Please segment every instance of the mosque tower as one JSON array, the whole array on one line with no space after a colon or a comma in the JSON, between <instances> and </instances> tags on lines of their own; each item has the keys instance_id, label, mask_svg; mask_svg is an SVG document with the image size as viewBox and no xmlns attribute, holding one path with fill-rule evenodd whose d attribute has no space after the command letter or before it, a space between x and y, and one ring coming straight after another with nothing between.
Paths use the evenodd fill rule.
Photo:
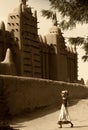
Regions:
<instances>
[{"instance_id":1,"label":"mosque tower","mask_svg":"<svg viewBox=\"0 0 88 130\"><path fill-rule=\"evenodd\" d=\"M18 75L32 77L42 77L40 76L41 74L41 63L40 58L41 60L39 53L40 49L39 51L38 36L37 19L37 12L35 11L33 15L31 8L32 7L30 7L26 4L27 0L20 0L20 2L19 6L15 9L14 9L12 13L9 14L8 19L8 24L7 28L11 33L12 31L14 35L14 39L17 44L18 48L17 57L15 58L16 60L16 68L18 71ZM35 60L35 59L36 55L38 60L39 61ZM35 69L38 68L40 69ZM34 54L35 53L37 54Z\"/></svg>"},{"instance_id":2,"label":"mosque tower","mask_svg":"<svg viewBox=\"0 0 88 130\"><path fill-rule=\"evenodd\" d=\"M57 21L56 12L53 16L52 21L52 26L49 30L49 32L47 36L47 43L52 46L53 46L53 47L55 51L55 56L48 59L53 59L49 62L53 65L50 67L50 72L51 74L50 73L51 77L53 74L53 79L66 81L67 77L67 68L66 70L67 66L67 63L65 55L66 55L66 51L65 47L66 49L64 38L62 35L61 30L58 26ZM56 74L56 78L55 76Z\"/></svg>"}]
</instances>

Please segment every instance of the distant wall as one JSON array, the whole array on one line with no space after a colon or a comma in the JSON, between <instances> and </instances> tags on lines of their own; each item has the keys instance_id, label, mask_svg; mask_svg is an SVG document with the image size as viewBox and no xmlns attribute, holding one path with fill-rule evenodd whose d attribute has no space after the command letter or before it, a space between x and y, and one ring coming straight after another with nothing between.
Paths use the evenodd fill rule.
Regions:
<instances>
[{"instance_id":1,"label":"distant wall","mask_svg":"<svg viewBox=\"0 0 88 130\"><path fill-rule=\"evenodd\" d=\"M59 104L60 102L60 94L61 90L66 89L70 90L69 91L70 97L75 98L85 98L88 94L88 90L85 86L78 84L74 84L68 83L57 81L47 80L35 78L20 77L14 76L7 76L1 75L0 78L0 90L3 86L4 93L6 98L6 101L10 111L10 114L14 115L17 114L21 113L28 110L33 110L35 108L46 106L53 105L57 103Z\"/></svg>"}]
</instances>

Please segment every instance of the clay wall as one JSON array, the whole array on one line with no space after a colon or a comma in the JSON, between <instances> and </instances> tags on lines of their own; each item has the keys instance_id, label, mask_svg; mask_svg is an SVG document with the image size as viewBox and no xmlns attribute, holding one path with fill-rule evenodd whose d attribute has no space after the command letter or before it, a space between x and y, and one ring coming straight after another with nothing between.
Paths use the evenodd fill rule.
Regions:
<instances>
[{"instance_id":1,"label":"clay wall","mask_svg":"<svg viewBox=\"0 0 88 130\"><path fill-rule=\"evenodd\" d=\"M7 76L1 75L0 78L0 89L3 88L5 97L6 97L7 106L9 107L10 113L11 114L13 115L22 113L23 112L33 110L33 109L42 107L47 106L54 105L58 103L59 106L61 98L60 96L60 92L65 89L69 90L69 95L71 99L76 98L85 98L88 94L88 88L85 87L85 86L78 84L74 84L68 83L57 81L47 80L35 78L20 77L14 76Z\"/></svg>"}]
</instances>

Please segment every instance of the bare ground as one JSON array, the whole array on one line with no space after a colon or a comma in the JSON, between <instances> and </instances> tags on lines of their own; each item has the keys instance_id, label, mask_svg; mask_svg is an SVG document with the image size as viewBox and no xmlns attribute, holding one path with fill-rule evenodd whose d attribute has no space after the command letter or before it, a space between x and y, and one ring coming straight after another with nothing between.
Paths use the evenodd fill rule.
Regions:
<instances>
[{"instance_id":1,"label":"bare ground","mask_svg":"<svg viewBox=\"0 0 88 130\"><path fill-rule=\"evenodd\" d=\"M23 115L19 116L21 117L16 117L15 119L11 121L11 126L20 130L60 130L58 129L67 130L72 129L75 130L88 130L88 99L76 100L78 99L72 101L72 103L74 105L69 106L69 111L71 119L74 125L74 127L72 128L70 128L70 125L69 124L65 125L63 125L63 128L59 128L59 126L57 124L58 119L60 111L58 107L47 108L41 109L37 111L31 113L27 113Z\"/></svg>"}]
</instances>

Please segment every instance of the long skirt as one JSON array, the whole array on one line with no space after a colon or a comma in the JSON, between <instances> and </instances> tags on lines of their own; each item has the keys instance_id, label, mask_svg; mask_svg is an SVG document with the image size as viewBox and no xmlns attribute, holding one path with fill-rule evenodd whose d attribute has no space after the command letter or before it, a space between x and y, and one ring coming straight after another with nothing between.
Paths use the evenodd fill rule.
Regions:
<instances>
[{"instance_id":1,"label":"long skirt","mask_svg":"<svg viewBox=\"0 0 88 130\"><path fill-rule=\"evenodd\" d=\"M63 105L65 104L62 104L60 113L59 117L59 121L61 121L63 123L67 123L71 122L70 116L69 115L68 108Z\"/></svg>"}]
</instances>

